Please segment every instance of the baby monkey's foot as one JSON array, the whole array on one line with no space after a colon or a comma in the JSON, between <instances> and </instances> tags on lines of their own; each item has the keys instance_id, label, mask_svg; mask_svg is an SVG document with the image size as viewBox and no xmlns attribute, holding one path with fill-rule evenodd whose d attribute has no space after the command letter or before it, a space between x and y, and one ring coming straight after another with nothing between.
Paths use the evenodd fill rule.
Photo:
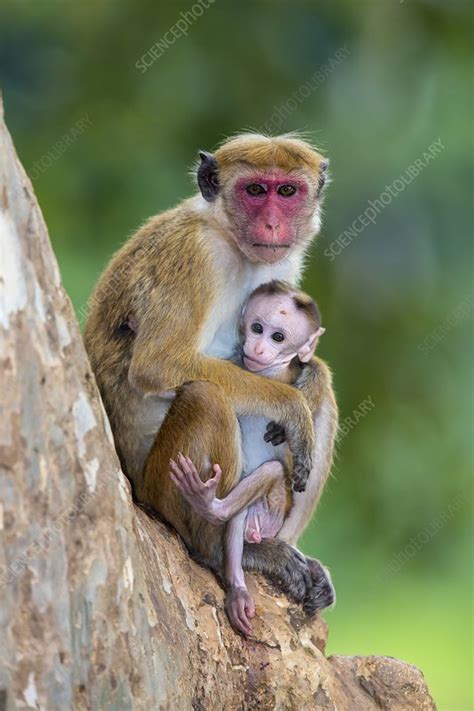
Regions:
<instances>
[{"instance_id":1,"label":"baby monkey's foot","mask_svg":"<svg viewBox=\"0 0 474 711\"><path fill-rule=\"evenodd\" d=\"M214 475L205 482L201 479L197 470L190 458L179 453L176 461L170 459L170 478L183 497L198 514L214 525L220 525L225 521L222 503L216 496L216 491L223 472L218 464L213 465Z\"/></svg>"},{"instance_id":2,"label":"baby monkey's foot","mask_svg":"<svg viewBox=\"0 0 474 711\"><path fill-rule=\"evenodd\" d=\"M255 615L255 606L252 598L246 588L235 586L230 586L227 592L225 602L225 609L231 624L234 629L242 633L243 635L248 636L252 633L252 627L250 621Z\"/></svg>"}]
</instances>

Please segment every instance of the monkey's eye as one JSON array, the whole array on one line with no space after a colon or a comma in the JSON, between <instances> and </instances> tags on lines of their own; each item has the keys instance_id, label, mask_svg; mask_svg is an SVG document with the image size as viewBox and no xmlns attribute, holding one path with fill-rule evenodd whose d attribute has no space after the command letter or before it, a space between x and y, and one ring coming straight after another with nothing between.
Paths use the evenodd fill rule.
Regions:
<instances>
[{"instance_id":1,"label":"monkey's eye","mask_svg":"<svg viewBox=\"0 0 474 711\"><path fill-rule=\"evenodd\" d=\"M263 332L263 328L261 324L257 322L253 322L251 326L251 331L254 333L258 334L262 334Z\"/></svg>"},{"instance_id":2,"label":"monkey's eye","mask_svg":"<svg viewBox=\"0 0 474 711\"><path fill-rule=\"evenodd\" d=\"M285 338L283 333L279 332L274 332L271 337L274 341L279 343L284 341Z\"/></svg>"},{"instance_id":3,"label":"monkey's eye","mask_svg":"<svg viewBox=\"0 0 474 711\"><path fill-rule=\"evenodd\" d=\"M265 194L266 192L265 188L261 185L256 183L253 183L246 186L246 191L249 195L254 196L259 196Z\"/></svg>"},{"instance_id":4,"label":"monkey's eye","mask_svg":"<svg viewBox=\"0 0 474 711\"><path fill-rule=\"evenodd\" d=\"M296 187L292 185L289 184L285 184L280 186L277 191L279 195L283 196L284 197L289 197L295 194L296 192Z\"/></svg>"}]
</instances>

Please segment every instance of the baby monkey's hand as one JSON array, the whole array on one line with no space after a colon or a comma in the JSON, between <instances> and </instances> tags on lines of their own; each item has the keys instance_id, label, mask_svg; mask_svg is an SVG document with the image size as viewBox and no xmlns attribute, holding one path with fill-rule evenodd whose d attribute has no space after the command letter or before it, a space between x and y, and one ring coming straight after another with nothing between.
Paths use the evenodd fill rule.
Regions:
<instances>
[{"instance_id":1,"label":"baby monkey's hand","mask_svg":"<svg viewBox=\"0 0 474 711\"><path fill-rule=\"evenodd\" d=\"M285 429L282 425L272 421L268 423L266 433L264 436L264 441L269 442L274 446L278 446L286 441L286 434Z\"/></svg>"},{"instance_id":2,"label":"baby monkey's hand","mask_svg":"<svg viewBox=\"0 0 474 711\"><path fill-rule=\"evenodd\" d=\"M300 456L295 456L293 462L293 475L292 473L293 489L296 492L302 492L305 490L308 477L312 467L312 461L308 457ZM264 439L265 442L271 442L273 446L278 446L286 441L286 435L285 428L281 425L273 421L268 423Z\"/></svg>"}]
</instances>

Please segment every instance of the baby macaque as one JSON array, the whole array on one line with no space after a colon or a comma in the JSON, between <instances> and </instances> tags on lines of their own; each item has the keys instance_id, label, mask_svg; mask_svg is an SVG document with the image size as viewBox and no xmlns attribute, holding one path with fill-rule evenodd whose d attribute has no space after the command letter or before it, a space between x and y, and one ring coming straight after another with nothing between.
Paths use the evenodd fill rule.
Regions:
<instances>
[{"instance_id":1,"label":"baby macaque","mask_svg":"<svg viewBox=\"0 0 474 711\"><path fill-rule=\"evenodd\" d=\"M264 539L277 537L280 530L293 505L293 498L291 474L292 458L282 429L265 419L251 416L240 418L243 460L242 479L224 499L216 498L216 492L222 473L219 463L214 464L212 477L203 483L192 461L180 453L176 461L170 460L170 477L185 499L198 514L215 525L228 521L225 537L225 576L228 589L226 609L233 627L247 635L251 632L250 619L255 615L255 608L247 589L242 564L243 542L258 544ZM310 297L281 282L272 282L258 287L250 296L244 309L241 328L242 332L241 362L246 370L296 386L303 370L316 367L312 360L319 338L324 332L318 307Z\"/></svg>"}]
</instances>

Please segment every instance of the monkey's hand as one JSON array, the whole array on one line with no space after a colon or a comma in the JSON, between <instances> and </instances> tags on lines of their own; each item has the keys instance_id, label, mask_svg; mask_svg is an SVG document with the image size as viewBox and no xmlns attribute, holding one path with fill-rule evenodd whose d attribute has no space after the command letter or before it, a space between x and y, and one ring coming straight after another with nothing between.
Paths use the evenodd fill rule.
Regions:
<instances>
[{"instance_id":1,"label":"monkey's hand","mask_svg":"<svg viewBox=\"0 0 474 711\"><path fill-rule=\"evenodd\" d=\"M285 428L280 424L273 421L268 423L265 435L264 436L264 441L268 443L269 441L274 446L278 446L286 441L286 435Z\"/></svg>"},{"instance_id":2,"label":"monkey's hand","mask_svg":"<svg viewBox=\"0 0 474 711\"><path fill-rule=\"evenodd\" d=\"M293 491L298 492L305 492L307 482L312 466L312 458L300 455L298 456L294 456L293 461L293 470L292 475Z\"/></svg>"},{"instance_id":3,"label":"monkey's hand","mask_svg":"<svg viewBox=\"0 0 474 711\"><path fill-rule=\"evenodd\" d=\"M313 463L313 453L315 445L315 434L313 421L309 407L302 394L295 390L294 391L298 398L292 403L293 407L289 417L286 412L286 417L282 417L280 423L285 427L286 438L289 448L293 456L293 473L292 478L294 491L301 492L305 490L307 480L311 472Z\"/></svg>"},{"instance_id":4,"label":"monkey's hand","mask_svg":"<svg viewBox=\"0 0 474 711\"><path fill-rule=\"evenodd\" d=\"M216 497L216 491L222 475L222 470L216 463L213 468L214 475L204 483L200 477L198 472L191 459L179 453L177 462L170 460L170 478L183 497L198 514L214 525L220 525L226 521L221 500Z\"/></svg>"},{"instance_id":5,"label":"monkey's hand","mask_svg":"<svg viewBox=\"0 0 474 711\"><path fill-rule=\"evenodd\" d=\"M255 606L252 598L246 588L242 587L236 587L232 586L228 588L225 603L225 609L231 624L234 629L245 636L249 636L252 632L250 621L255 615Z\"/></svg>"}]
</instances>

